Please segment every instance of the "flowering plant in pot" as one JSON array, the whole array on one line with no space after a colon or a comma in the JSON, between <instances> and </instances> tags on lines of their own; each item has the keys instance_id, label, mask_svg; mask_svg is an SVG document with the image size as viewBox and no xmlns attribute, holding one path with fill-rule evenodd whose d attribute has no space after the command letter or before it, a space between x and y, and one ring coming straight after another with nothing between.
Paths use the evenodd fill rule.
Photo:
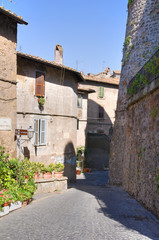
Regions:
<instances>
[{"instance_id":1,"label":"flowering plant in pot","mask_svg":"<svg viewBox=\"0 0 159 240\"><path fill-rule=\"evenodd\" d=\"M45 102L45 98L44 97L40 97L39 99L38 97L38 102L40 106L44 106Z\"/></svg>"},{"instance_id":2,"label":"flowering plant in pot","mask_svg":"<svg viewBox=\"0 0 159 240\"><path fill-rule=\"evenodd\" d=\"M4 189L0 191L0 195L1 201L2 206L8 206L12 201L12 197L10 193L9 194L9 189Z\"/></svg>"}]
</instances>

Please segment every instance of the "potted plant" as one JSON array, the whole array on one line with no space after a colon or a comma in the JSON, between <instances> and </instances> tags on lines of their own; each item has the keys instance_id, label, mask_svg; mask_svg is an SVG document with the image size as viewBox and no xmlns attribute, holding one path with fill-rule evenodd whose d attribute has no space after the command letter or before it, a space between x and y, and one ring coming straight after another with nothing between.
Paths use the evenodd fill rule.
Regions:
<instances>
[{"instance_id":1,"label":"potted plant","mask_svg":"<svg viewBox=\"0 0 159 240\"><path fill-rule=\"evenodd\" d=\"M54 177L58 178L63 176L64 164L60 163L56 163L55 168Z\"/></svg>"},{"instance_id":2,"label":"potted plant","mask_svg":"<svg viewBox=\"0 0 159 240\"><path fill-rule=\"evenodd\" d=\"M52 178L52 169L48 166L47 168L46 166L44 170L43 168L43 178L46 179Z\"/></svg>"},{"instance_id":3,"label":"potted plant","mask_svg":"<svg viewBox=\"0 0 159 240\"><path fill-rule=\"evenodd\" d=\"M40 97L39 99L38 97L38 102L40 106L44 106L45 102L45 98L44 97Z\"/></svg>"}]
</instances>

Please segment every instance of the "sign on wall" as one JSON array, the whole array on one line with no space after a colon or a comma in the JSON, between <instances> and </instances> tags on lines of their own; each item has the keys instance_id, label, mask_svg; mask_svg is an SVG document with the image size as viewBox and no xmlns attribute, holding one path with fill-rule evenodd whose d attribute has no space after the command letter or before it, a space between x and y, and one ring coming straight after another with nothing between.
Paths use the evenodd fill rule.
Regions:
<instances>
[{"instance_id":1,"label":"sign on wall","mask_svg":"<svg viewBox=\"0 0 159 240\"><path fill-rule=\"evenodd\" d=\"M10 118L0 118L0 131L11 131L12 129L12 122Z\"/></svg>"}]
</instances>

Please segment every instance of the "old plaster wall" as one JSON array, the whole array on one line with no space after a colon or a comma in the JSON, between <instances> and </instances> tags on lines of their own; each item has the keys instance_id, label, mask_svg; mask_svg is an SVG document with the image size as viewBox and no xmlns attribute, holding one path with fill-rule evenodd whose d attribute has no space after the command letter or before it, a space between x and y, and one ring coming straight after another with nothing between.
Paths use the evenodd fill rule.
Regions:
<instances>
[{"instance_id":1,"label":"old plaster wall","mask_svg":"<svg viewBox=\"0 0 159 240\"><path fill-rule=\"evenodd\" d=\"M35 146L33 138L30 143L25 142L23 145L23 151L27 149L31 160L44 162L47 165L52 162L64 162L70 165L71 169L66 169L69 179L70 180L75 179L75 153L77 138L77 81L74 75L68 72L65 72L65 77L61 80L61 73L62 70L29 60L19 57L18 58L17 93L18 104L17 105L17 127L20 128L27 129L30 125L34 127L34 119L46 119L46 145L42 146ZM45 72L45 104L43 109L39 108L38 100L35 94L35 71L39 70Z\"/></svg>"},{"instance_id":2,"label":"old plaster wall","mask_svg":"<svg viewBox=\"0 0 159 240\"><path fill-rule=\"evenodd\" d=\"M85 143L86 136L85 138L86 133L87 123L87 108L88 98L88 94L82 94L82 107L77 109L77 116L79 121L78 121L77 138L77 146L85 146L86 142Z\"/></svg>"},{"instance_id":3,"label":"old plaster wall","mask_svg":"<svg viewBox=\"0 0 159 240\"><path fill-rule=\"evenodd\" d=\"M120 184L132 195L143 204L157 215L159 216L159 199L156 193L156 185L154 180L159 162L159 151L158 146L159 142L158 133L159 132L158 123L159 116L152 117L152 113L155 108L159 109L158 103L159 99L158 91L156 86L153 92L149 91L134 103L127 95L127 87L130 81L153 54L155 52L158 45L159 33L159 1L143 0L134 0L130 6L129 4L125 43L123 53L121 77L119 88L118 102L117 107L113 138L111 144L109 182L112 184Z\"/></svg>"},{"instance_id":4,"label":"old plaster wall","mask_svg":"<svg viewBox=\"0 0 159 240\"><path fill-rule=\"evenodd\" d=\"M14 134L16 126L16 103L17 105L16 98L16 74L17 70L16 63L16 56L17 34L17 23L8 17L0 13L0 71L0 145L6 148L6 151L11 154L11 158L16 156L16 142L14 139Z\"/></svg>"},{"instance_id":5,"label":"old plaster wall","mask_svg":"<svg viewBox=\"0 0 159 240\"><path fill-rule=\"evenodd\" d=\"M117 102L118 90L118 86L113 85L109 84L95 82L87 81L81 84L89 88L94 90L95 92L88 95L87 117L87 125L86 134L87 132L98 133L103 133L107 135L109 134L109 130L113 123L114 123L115 117L115 111ZM98 95L99 87L101 86L105 87L104 88L104 98L99 98ZM104 109L104 117L103 119L99 119L99 106L103 107Z\"/></svg>"}]
</instances>

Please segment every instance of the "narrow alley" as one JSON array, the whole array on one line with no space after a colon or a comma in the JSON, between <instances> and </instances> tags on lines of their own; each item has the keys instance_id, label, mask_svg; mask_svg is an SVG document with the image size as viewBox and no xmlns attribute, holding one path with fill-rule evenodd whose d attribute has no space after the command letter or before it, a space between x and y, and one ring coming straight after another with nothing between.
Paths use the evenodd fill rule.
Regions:
<instances>
[{"instance_id":1,"label":"narrow alley","mask_svg":"<svg viewBox=\"0 0 159 240\"><path fill-rule=\"evenodd\" d=\"M146 210L135 200L120 188L107 185L108 173L107 171L98 171L79 175L76 184L70 184L68 190L64 192L58 192L51 194L43 194L35 195L33 201L26 207L15 211L8 215L0 219L0 240L39 240L43 239L47 240L51 239L62 240L62 239L69 240L104 240L146 240L150 239L157 240L159 239L159 221L151 213Z\"/></svg>"}]
</instances>

